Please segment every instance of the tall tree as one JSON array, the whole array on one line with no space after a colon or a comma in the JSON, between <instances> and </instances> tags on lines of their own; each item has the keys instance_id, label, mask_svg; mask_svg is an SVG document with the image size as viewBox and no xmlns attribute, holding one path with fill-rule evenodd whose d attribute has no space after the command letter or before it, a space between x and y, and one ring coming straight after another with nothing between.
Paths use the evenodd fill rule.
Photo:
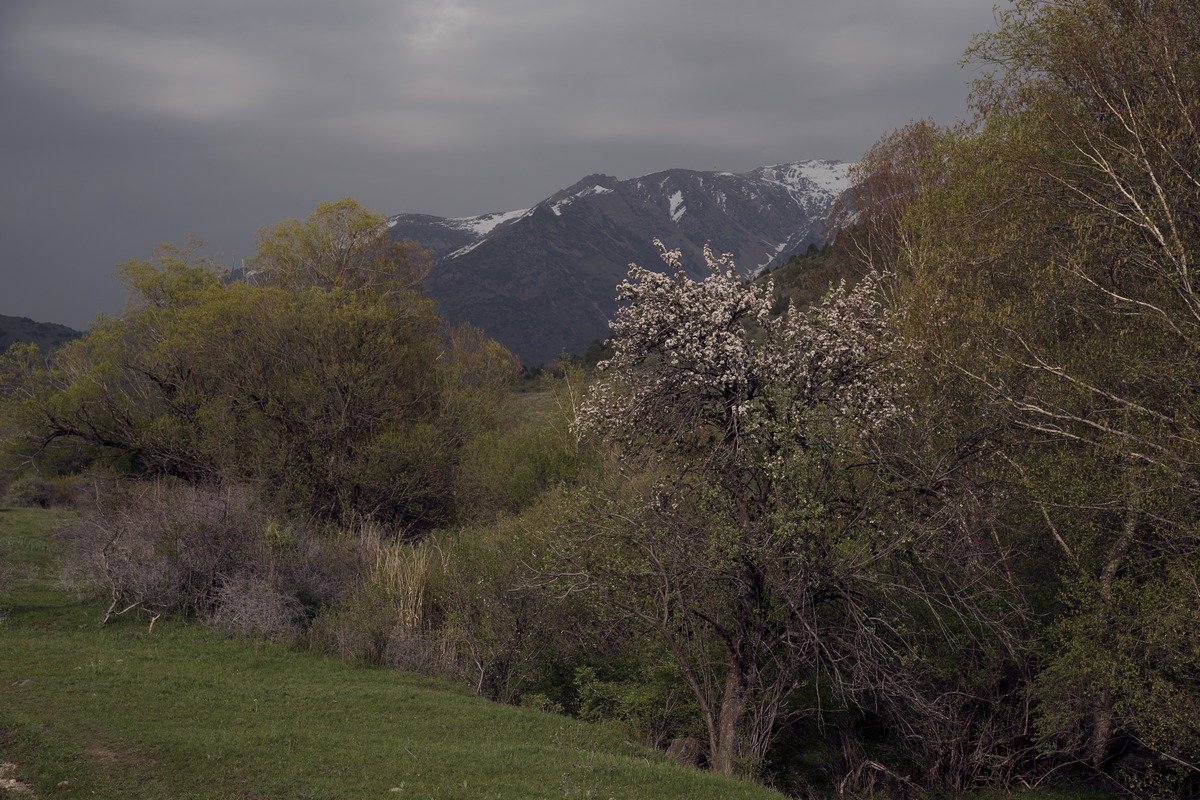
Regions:
<instances>
[{"instance_id":1,"label":"tall tree","mask_svg":"<svg viewBox=\"0 0 1200 800\"><path fill-rule=\"evenodd\" d=\"M290 220L259 230L257 250L251 264L272 283L291 288L304 286L325 289L338 288L387 294L417 289L432 268L432 259L429 253L414 243L393 241L389 236L386 218L370 211L350 197L336 201L321 203L305 221Z\"/></svg>"},{"instance_id":2,"label":"tall tree","mask_svg":"<svg viewBox=\"0 0 1200 800\"><path fill-rule=\"evenodd\" d=\"M836 288L811 309L772 317L772 287L740 283L730 258L706 251L708 277L693 281L682 269L680 253L659 246L670 275L634 268L620 290L627 303L613 324L613 354L579 411L578 429L610 441L626 464L624 484L588 503L558 560L560 585L569 590L588 590L658 636L674 657L696 699L707 732L710 765L721 772L757 769L802 683L816 675L842 697L899 689L905 681L902 666L920 647L901 633L914 611L954 605L943 594L903 573L935 552L923 532L899 523L895 498L865 443L904 415L896 349L874 276L868 275L852 289Z\"/></svg>"}]
</instances>

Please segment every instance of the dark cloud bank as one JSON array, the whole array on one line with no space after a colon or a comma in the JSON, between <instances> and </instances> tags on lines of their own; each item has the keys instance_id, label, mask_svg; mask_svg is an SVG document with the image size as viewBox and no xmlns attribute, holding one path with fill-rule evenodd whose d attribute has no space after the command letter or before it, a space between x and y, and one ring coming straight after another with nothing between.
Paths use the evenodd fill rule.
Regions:
<instances>
[{"instance_id":1,"label":"dark cloud bank","mask_svg":"<svg viewBox=\"0 0 1200 800\"><path fill-rule=\"evenodd\" d=\"M992 0L417 0L287 1L9 0L0 9L0 271L0 311L85 327L96 312L120 309L123 292L111 276L116 262L151 254L157 243L200 235L213 255L230 262L248 253L258 225L308 213L318 201L350 195L383 212L414 211L458 215L526 206L592 171L627 176L673 167L741 171L763 164L810 158L855 159L880 133L921 115L951 121L961 112L969 76L956 63L970 36L992 24Z\"/></svg>"}]
</instances>

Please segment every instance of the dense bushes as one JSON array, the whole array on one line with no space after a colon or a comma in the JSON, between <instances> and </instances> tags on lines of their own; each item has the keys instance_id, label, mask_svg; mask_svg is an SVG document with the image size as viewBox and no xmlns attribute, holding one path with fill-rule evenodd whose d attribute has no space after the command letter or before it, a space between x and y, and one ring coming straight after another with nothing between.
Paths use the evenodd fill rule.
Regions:
<instances>
[{"instance_id":1,"label":"dense bushes","mask_svg":"<svg viewBox=\"0 0 1200 800\"><path fill-rule=\"evenodd\" d=\"M462 682L483 695L510 703L535 690L563 696L559 682L570 683L570 667L562 667L591 625L578 608L557 600L538 586L530 562L537 557L532 538L521 534L517 521L410 544L400 531L369 523L350 528L277 517L248 486L196 485L165 478L154 482L113 480L93 486L78 521L61 533L68 555L68 581L81 593L101 592L109 606L102 621L133 612L154 619L165 613L188 614L230 635L252 635L299 643L348 660L422 672ZM534 509L522 521L534 522L552 511Z\"/></svg>"},{"instance_id":2,"label":"dense bushes","mask_svg":"<svg viewBox=\"0 0 1200 800\"><path fill-rule=\"evenodd\" d=\"M998 542L1019 557L1010 559L1011 594L1026 601L1038 620L1022 649L1005 658L1015 689L1031 699L1025 738L1026 772L1076 766L1145 796L1194 794L1200 786L1200 728L1183 724L1200 703L1200 654L1194 621L1200 616L1196 524L1200 455L1197 287L1193 263L1200 244L1200 151L1195 147L1200 108L1200 19L1193 2L1018 1L1000 17L999 30L978 39L971 53L986 70L974 93L976 125L940 132L918 123L884 140L861 164L860 182L888 189L861 195L859 250L892 274L898 325L918 351L923 368L912 375L919 398L939 411L937 426L965 445L955 457L980 479L970 493L983 503Z\"/></svg>"},{"instance_id":3,"label":"dense bushes","mask_svg":"<svg viewBox=\"0 0 1200 800\"><path fill-rule=\"evenodd\" d=\"M254 574L236 574L224 579L214 594L214 605L209 621L218 630L230 635L255 636L284 641L294 640L298 633L304 614L304 607L296 596L283 592L270 577Z\"/></svg>"},{"instance_id":4,"label":"dense bushes","mask_svg":"<svg viewBox=\"0 0 1200 800\"><path fill-rule=\"evenodd\" d=\"M312 646L345 659L430 672L453 672L453 667L437 652L432 638L435 631L431 602L431 586L440 566L439 555L426 543L412 545L388 536L375 525L368 525L349 535L356 541L362 556L362 567L344 600L316 619L309 633L309 641Z\"/></svg>"},{"instance_id":5,"label":"dense bushes","mask_svg":"<svg viewBox=\"0 0 1200 800\"><path fill-rule=\"evenodd\" d=\"M580 448L569 430L569 415L556 405L548 414L534 421L522 421L513 426L486 430L471 439L463 449L457 472L454 490L461 521L488 522L505 515L514 515L530 505L546 490L560 484L573 482L589 465L590 454ZM549 391L543 390L532 397L534 401L546 402Z\"/></svg>"},{"instance_id":6,"label":"dense bushes","mask_svg":"<svg viewBox=\"0 0 1200 800\"><path fill-rule=\"evenodd\" d=\"M97 492L79 524L66 532L74 562L71 566L82 582L91 581L103 586L112 599L108 614L138 607L154 615L172 611L206 615L215 606L216 594L225 579L263 560L265 517L250 492L239 488L210 488L163 483L112 484Z\"/></svg>"}]
</instances>

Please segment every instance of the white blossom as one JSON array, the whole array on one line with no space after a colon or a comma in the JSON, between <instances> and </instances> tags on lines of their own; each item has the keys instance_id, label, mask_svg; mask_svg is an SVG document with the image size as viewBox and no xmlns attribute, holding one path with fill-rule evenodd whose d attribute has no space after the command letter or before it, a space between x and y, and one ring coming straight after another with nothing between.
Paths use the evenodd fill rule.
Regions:
<instances>
[{"instance_id":1,"label":"white blossom","mask_svg":"<svg viewBox=\"0 0 1200 800\"><path fill-rule=\"evenodd\" d=\"M579 433L596 432L630 444L640 439L671 441L705 426L719 433L719 443L732 447L769 445L783 435L804 437L815 420L874 429L901 412L900 385L893 364L896 341L879 294L879 276L870 273L850 289L841 283L811 308L772 316L775 299L772 282L746 283L739 279L731 254L715 255L707 245L703 251L707 276L694 280L683 271L682 254L654 240L669 273L662 274L631 264L627 279L618 286L618 298L625 302L610 325L613 356L600 365L601 376L582 405L576 422Z\"/></svg>"}]
</instances>

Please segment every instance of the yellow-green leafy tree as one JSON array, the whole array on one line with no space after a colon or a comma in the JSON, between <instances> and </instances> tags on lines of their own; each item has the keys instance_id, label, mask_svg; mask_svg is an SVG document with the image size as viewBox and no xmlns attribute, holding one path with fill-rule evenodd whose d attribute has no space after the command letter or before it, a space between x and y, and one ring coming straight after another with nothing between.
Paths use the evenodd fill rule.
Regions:
<instances>
[{"instance_id":1,"label":"yellow-green leafy tree","mask_svg":"<svg viewBox=\"0 0 1200 800\"><path fill-rule=\"evenodd\" d=\"M122 454L135 471L196 481L236 480L253 483L286 505L331 519L374 518L414 531L451 518L454 474L461 447L477 427L491 426L502 413L517 366L510 353L475 331L449 331L418 284L426 256L409 245L390 245L384 219L347 200L321 206L307 222L288 222L263 233L256 262L268 281L230 281L188 249L166 248L156 262L132 261L121 269L133 297L125 315L101 320L88 335L57 352L47 368L27 369L17 408L29 440L38 445L70 438Z\"/></svg>"}]
</instances>

